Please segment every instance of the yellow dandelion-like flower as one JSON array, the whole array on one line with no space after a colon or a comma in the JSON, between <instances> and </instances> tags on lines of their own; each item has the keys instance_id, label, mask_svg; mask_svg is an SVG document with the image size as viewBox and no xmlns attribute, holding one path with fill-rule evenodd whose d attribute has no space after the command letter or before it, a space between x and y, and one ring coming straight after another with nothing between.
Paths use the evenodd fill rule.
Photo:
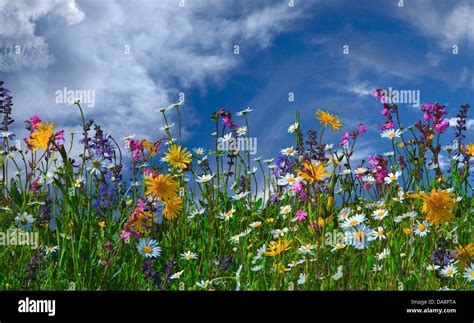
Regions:
<instances>
[{"instance_id":1,"label":"yellow dandelion-like flower","mask_svg":"<svg viewBox=\"0 0 474 323\"><path fill-rule=\"evenodd\" d=\"M333 115L328 112L318 109L316 112L317 118L323 125L324 127L331 126L331 127L333 131L337 131L341 129L342 127L342 123L338 117Z\"/></svg>"},{"instance_id":2,"label":"yellow dandelion-like flower","mask_svg":"<svg viewBox=\"0 0 474 323\"><path fill-rule=\"evenodd\" d=\"M307 160L303 163L303 168L299 170L299 173L300 177L312 183L316 181L321 181L326 177L330 176L330 174L326 173L327 167L326 167L321 163L317 162L313 160L311 162Z\"/></svg>"},{"instance_id":3,"label":"yellow dandelion-like flower","mask_svg":"<svg viewBox=\"0 0 474 323\"><path fill-rule=\"evenodd\" d=\"M280 239L279 238L277 242L274 241L270 242L269 247L268 245L267 250L265 253L266 256L276 256L290 249L290 246L293 240Z\"/></svg>"},{"instance_id":4,"label":"yellow dandelion-like flower","mask_svg":"<svg viewBox=\"0 0 474 323\"><path fill-rule=\"evenodd\" d=\"M470 241L470 243L464 246L463 245L459 245L455 248L456 252L455 257L459 260L461 265L461 269L464 269L470 262L474 260L474 243Z\"/></svg>"},{"instance_id":5,"label":"yellow dandelion-like flower","mask_svg":"<svg viewBox=\"0 0 474 323\"><path fill-rule=\"evenodd\" d=\"M171 220L175 218L177 218L178 215L181 211L183 207L182 202L183 202L181 198L179 196L175 196L174 198L165 202L165 207L163 211L163 215L167 220Z\"/></svg>"},{"instance_id":6,"label":"yellow dandelion-like flower","mask_svg":"<svg viewBox=\"0 0 474 323\"><path fill-rule=\"evenodd\" d=\"M52 123L46 122L46 124L40 123L39 122L36 126L36 132L32 133L30 137L31 138L26 141L29 145L34 147L34 148L33 152L41 148L47 151L49 142L54 133L55 125Z\"/></svg>"},{"instance_id":7,"label":"yellow dandelion-like flower","mask_svg":"<svg viewBox=\"0 0 474 323\"><path fill-rule=\"evenodd\" d=\"M165 158L164 159L167 163L173 167L178 168L186 168L189 163L191 162L192 155L188 150L187 152L187 148L183 148L180 146L172 145L165 154Z\"/></svg>"},{"instance_id":8,"label":"yellow dandelion-like flower","mask_svg":"<svg viewBox=\"0 0 474 323\"><path fill-rule=\"evenodd\" d=\"M464 149L465 151L468 156L474 156L474 144L469 144L464 147Z\"/></svg>"},{"instance_id":9,"label":"yellow dandelion-like flower","mask_svg":"<svg viewBox=\"0 0 474 323\"><path fill-rule=\"evenodd\" d=\"M145 183L146 187L146 195L152 195L160 200L165 201L172 199L176 194L178 190L179 184L172 178L170 174L162 175L164 174L159 174L155 177L149 177Z\"/></svg>"},{"instance_id":10,"label":"yellow dandelion-like flower","mask_svg":"<svg viewBox=\"0 0 474 323\"><path fill-rule=\"evenodd\" d=\"M144 232L147 230L152 229L156 221L156 214L149 211L141 211L136 215L131 224L131 227L136 231L140 232Z\"/></svg>"},{"instance_id":11,"label":"yellow dandelion-like flower","mask_svg":"<svg viewBox=\"0 0 474 323\"><path fill-rule=\"evenodd\" d=\"M430 194L421 191L420 195L423 200L423 205L422 210L426 215L426 219L429 221L430 225L438 226L446 221L451 222L455 216L452 211L456 204L455 199L453 193L449 193L445 190L438 190L432 189Z\"/></svg>"}]
</instances>

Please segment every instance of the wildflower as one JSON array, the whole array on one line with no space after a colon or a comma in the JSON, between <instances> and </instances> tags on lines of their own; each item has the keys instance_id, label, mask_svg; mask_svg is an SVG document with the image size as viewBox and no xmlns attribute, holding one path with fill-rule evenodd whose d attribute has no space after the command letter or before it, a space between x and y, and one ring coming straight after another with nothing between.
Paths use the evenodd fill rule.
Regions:
<instances>
[{"instance_id":1,"label":"wildflower","mask_svg":"<svg viewBox=\"0 0 474 323\"><path fill-rule=\"evenodd\" d=\"M312 254L312 251L315 247L316 246L311 244L307 244L298 248L298 252L304 254Z\"/></svg>"},{"instance_id":2,"label":"wildflower","mask_svg":"<svg viewBox=\"0 0 474 323\"><path fill-rule=\"evenodd\" d=\"M348 239L351 245L360 250L365 248L368 247L369 243L369 238L371 233L370 228L364 224L360 224L356 227L351 227L350 226Z\"/></svg>"},{"instance_id":3,"label":"wildflower","mask_svg":"<svg viewBox=\"0 0 474 323\"><path fill-rule=\"evenodd\" d=\"M212 283L208 280L201 280L201 282L196 282L196 285L201 288L204 289L209 289L211 284Z\"/></svg>"},{"instance_id":4,"label":"wildflower","mask_svg":"<svg viewBox=\"0 0 474 323\"><path fill-rule=\"evenodd\" d=\"M377 272L382 270L383 266L382 264L374 264L372 268L373 273L374 272Z\"/></svg>"},{"instance_id":5,"label":"wildflower","mask_svg":"<svg viewBox=\"0 0 474 323\"><path fill-rule=\"evenodd\" d=\"M54 133L54 128L55 128L54 124L50 124L49 122L46 122L46 124L40 123L36 124L35 129L36 131L31 134L30 139L27 140L27 142L30 146L34 147L34 151L36 151L41 148L47 151L49 142Z\"/></svg>"},{"instance_id":6,"label":"wildflower","mask_svg":"<svg viewBox=\"0 0 474 323\"><path fill-rule=\"evenodd\" d=\"M317 118L323 125L324 127L331 126L331 127L333 131L337 131L341 129L342 128L342 124L339 118L338 117L333 115L328 112L318 109L316 112Z\"/></svg>"},{"instance_id":7,"label":"wildflower","mask_svg":"<svg viewBox=\"0 0 474 323\"><path fill-rule=\"evenodd\" d=\"M297 281L298 286L299 285L301 285L305 284L306 280L306 274L304 273L300 273L299 277Z\"/></svg>"},{"instance_id":8,"label":"wildflower","mask_svg":"<svg viewBox=\"0 0 474 323\"><path fill-rule=\"evenodd\" d=\"M389 184L397 180L402 173L399 171L394 172L396 173L389 173L384 179L384 180L386 184Z\"/></svg>"},{"instance_id":9,"label":"wildflower","mask_svg":"<svg viewBox=\"0 0 474 323\"><path fill-rule=\"evenodd\" d=\"M381 135L382 138L386 138L390 139L399 138L403 131L402 131L398 129L396 130L393 129L389 129L384 131L383 132Z\"/></svg>"},{"instance_id":10,"label":"wildflower","mask_svg":"<svg viewBox=\"0 0 474 323\"><path fill-rule=\"evenodd\" d=\"M455 249L456 253L455 254L455 258L459 260L461 264L461 268L464 268L470 262L474 259L474 243L470 241L470 243L464 246L465 245L458 245Z\"/></svg>"},{"instance_id":11,"label":"wildflower","mask_svg":"<svg viewBox=\"0 0 474 323\"><path fill-rule=\"evenodd\" d=\"M334 145L332 144L326 144L324 148L325 151L328 151L332 149Z\"/></svg>"},{"instance_id":12,"label":"wildflower","mask_svg":"<svg viewBox=\"0 0 474 323\"><path fill-rule=\"evenodd\" d=\"M45 249L46 254L54 253L60 248L57 246L46 246Z\"/></svg>"},{"instance_id":13,"label":"wildflower","mask_svg":"<svg viewBox=\"0 0 474 323\"><path fill-rule=\"evenodd\" d=\"M470 282L474 281L474 263L471 263L471 265L465 269L463 273L463 277L464 277Z\"/></svg>"},{"instance_id":14,"label":"wildflower","mask_svg":"<svg viewBox=\"0 0 474 323\"><path fill-rule=\"evenodd\" d=\"M288 228L284 227L286 228L272 230L271 232L274 237L274 238L283 237L284 237L287 232L288 232Z\"/></svg>"},{"instance_id":15,"label":"wildflower","mask_svg":"<svg viewBox=\"0 0 474 323\"><path fill-rule=\"evenodd\" d=\"M140 253L147 258L157 258L161 253L161 248L160 248L155 240L148 238L144 239L140 239L136 246Z\"/></svg>"},{"instance_id":16,"label":"wildflower","mask_svg":"<svg viewBox=\"0 0 474 323\"><path fill-rule=\"evenodd\" d=\"M293 156L295 155L297 151L295 150L293 146L292 146L288 148L286 148L281 150L281 153L286 156Z\"/></svg>"},{"instance_id":17,"label":"wildflower","mask_svg":"<svg viewBox=\"0 0 474 323\"><path fill-rule=\"evenodd\" d=\"M372 213L372 217L376 220L382 220L388 215L388 211L386 210L381 209L377 209Z\"/></svg>"},{"instance_id":18,"label":"wildflower","mask_svg":"<svg viewBox=\"0 0 474 323\"><path fill-rule=\"evenodd\" d=\"M425 269L428 271L432 271L437 270L441 267L437 265L435 265L430 264L425 267Z\"/></svg>"},{"instance_id":19,"label":"wildflower","mask_svg":"<svg viewBox=\"0 0 474 323\"><path fill-rule=\"evenodd\" d=\"M360 175L364 175L368 170L367 168L363 167L358 167L357 169L353 171L355 173L353 174Z\"/></svg>"},{"instance_id":20,"label":"wildflower","mask_svg":"<svg viewBox=\"0 0 474 323\"><path fill-rule=\"evenodd\" d=\"M248 225L252 228L256 228L261 226L262 224L262 222L260 221L256 221L249 224L251 225Z\"/></svg>"},{"instance_id":21,"label":"wildflower","mask_svg":"<svg viewBox=\"0 0 474 323\"><path fill-rule=\"evenodd\" d=\"M230 218L232 218L235 211L236 210L232 207L231 209L226 212L222 212L219 217L219 218L224 220L229 222Z\"/></svg>"},{"instance_id":22,"label":"wildflower","mask_svg":"<svg viewBox=\"0 0 474 323\"><path fill-rule=\"evenodd\" d=\"M338 219L339 221L343 221L349 216L351 211L350 210L349 208L345 208L341 209L338 215Z\"/></svg>"},{"instance_id":23,"label":"wildflower","mask_svg":"<svg viewBox=\"0 0 474 323\"><path fill-rule=\"evenodd\" d=\"M344 221L341 225L342 228L346 229L357 226L360 224L364 223L366 219L364 214L354 214L356 215L346 218Z\"/></svg>"},{"instance_id":24,"label":"wildflower","mask_svg":"<svg viewBox=\"0 0 474 323\"><path fill-rule=\"evenodd\" d=\"M254 110L249 107L247 107L247 108L243 110L236 113L237 116L243 116L253 111Z\"/></svg>"},{"instance_id":25,"label":"wildflower","mask_svg":"<svg viewBox=\"0 0 474 323\"><path fill-rule=\"evenodd\" d=\"M303 164L303 167L299 172L300 177L312 183L316 181L321 181L325 179L323 178L330 176L330 174L326 173L327 167L324 166L323 163L318 162L314 160L310 162L306 160Z\"/></svg>"},{"instance_id":26,"label":"wildflower","mask_svg":"<svg viewBox=\"0 0 474 323\"><path fill-rule=\"evenodd\" d=\"M266 252L263 254L266 256L276 256L290 249L290 246L292 242L292 240L278 239L277 243L274 241L270 242Z\"/></svg>"},{"instance_id":27,"label":"wildflower","mask_svg":"<svg viewBox=\"0 0 474 323\"><path fill-rule=\"evenodd\" d=\"M184 271L185 270L181 270L181 271L175 273L170 276L170 278L171 280L178 279L180 278Z\"/></svg>"},{"instance_id":28,"label":"wildflower","mask_svg":"<svg viewBox=\"0 0 474 323\"><path fill-rule=\"evenodd\" d=\"M378 227L375 231L375 228L371 233L371 235L369 239L370 241L380 239L378 240L386 239L385 233L384 232L384 228L382 227Z\"/></svg>"},{"instance_id":29,"label":"wildflower","mask_svg":"<svg viewBox=\"0 0 474 323\"><path fill-rule=\"evenodd\" d=\"M93 175L99 176L104 172L105 172L107 166L103 158L98 156L95 156L86 163L86 170L90 172Z\"/></svg>"},{"instance_id":30,"label":"wildflower","mask_svg":"<svg viewBox=\"0 0 474 323\"><path fill-rule=\"evenodd\" d=\"M386 248L380 253L377 253L377 257L379 261L384 259L387 258L390 253L390 250Z\"/></svg>"},{"instance_id":31,"label":"wildflower","mask_svg":"<svg viewBox=\"0 0 474 323\"><path fill-rule=\"evenodd\" d=\"M295 214L298 221L301 222L305 221L308 217L308 214L304 211L301 209L300 209L295 213L297 214Z\"/></svg>"},{"instance_id":32,"label":"wildflower","mask_svg":"<svg viewBox=\"0 0 474 323\"><path fill-rule=\"evenodd\" d=\"M287 266L291 268L296 267L301 264L305 263L306 260L304 259L300 259L302 260L297 260L293 261L287 265Z\"/></svg>"},{"instance_id":33,"label":"wildflower","mask_svg":"<svg viewBox=\"0 0 474 323\"><path fill-rule=\"evenodd\" d=\"M28 231L32 229L33 224L35 220L32 215L29 214L25 212L24 213L16 216L15 218L15 222L18 227L23 231Z\"/></svg>"},{"instance_id":34,"label":"wildflower","mask_svg":"<svg viewBox=\"0 0 474 323\"><path fill-rule=\"evenodd\" d=\"M343 175L348 175L352 172L351 169L343 169L345 170L338 174Z\"/></svg>"},{"instance_id":35,"label":"wildflower","mask_svg":"<svg viewBox=\"0 0 474 323\"><path fill-rule=\"evenodd\" d=\"M237 129L237 134L241 136L244 136L247 132L247 128L245 127L241 127Z\"/></svg>"},{"instance_id":36,"label":"wildflower","mask_svg":"<svg viewBox=\"0 0 474 323\"><path fill-rule=\"evenodd\" d=\"M192 155L191 153L187 151L187 148L183 148L180 146L172 145L165 154L165 156L164 160L173 167L178 168L186 168L187 166L191 161Z\"/></svg>"},{"instance_id":37,"label":"wildflower","mask_svg":"<svg viewBox=\"0 0 474 323\"><path fill-rule=\"evenodd\" d=\"M197 147L199 148L193 148L194 153L199 156L204 155L205 151L205 149L201 147Z\"/></svg>"},{"instance_id":38,"label":"wildflower","mask_svg":"<svg viewBox=\"0 0 474 323\"><path fill-rule=\"evenodd\" d=\"M197 254L190 251L188 251L186 252L181 254L181 259L188 261L195 259L198 259L198 255Z\"/></svg>"},{"instance_id":39,"label":"wildflower","mask_svg":"<svg viewBox=\"0 0 474 323\"><path fill-rule=\"evenodd\" d=\"M182 199L178 196L174 196L174 197L165 201L165 207L163 211L163 216L168 220L170 220L176 218L181 211L183 207L182 204Z\"/></svg>"},{"instance_id":40,"label":"wildflower","mask_svg":"<svg viewBox=\"0 0 474 323\"><path fill-rule=\"evenodd\" d=\"M141 233L146 231L152 229L157 220L156 215L154 212L147 211L143 209L137 208L132 214L132 219L130 222L130 226L136 231ZM105 221L103 221L102 225L105 226ZM99 223L99 226L101 226L101 223Z\"/></svg>"},{"instance_id":41,"label":"wildflower","mask_svg":"<svg viewBox=\"0 0 474 323\"><path fill-rule=\"evenodd\" d=\"M367 132L367 128L365 124L361 123L360 123L358 127L358 131L361 135L362 134Z\"/></svg>"},{"instance_id":42,"label":"wildflower","mask_svg":"<svg viewBox=\"0 0 474 323\"><path fill-rule=\"evenodd\" d=\"M457 272L457 268L452 264L448 264L448 265L444 267L441 271L441 274L446 277L448 278L452 278Z\"/></svg>"},{"instance_id":43,"label":"wildflower","mask_svg":"<svg viewBox=\"0 0 474 323\"><path fill-rule=\"evenodd\" d=\"M252 267L249 269L253 272L256 272L261 270L262 268L263 270L263 265L258 265L253 267Z\"/></svg>"},{"instance_id":44,"label":"wildflower","mask_svg":"<svg viewBox=\"0 0 474 323\"><path fill-rule=\"evenodd\" d=\"M293 133L298 129L299 125L299 124L300 123L297 122L293 123L293 124L289 126L288 131L288 133Z\"/></svg>"},{"instance_id":45,"label":"wildflower","mask_svg":"<svg viewBox=\"0 0 474 323\"><path fill-rule=\"evenodd\" d=\"M469 144L464 147L464 152L465 150L466 155L470 156L474 156L474 144Z\"/></svg>"},{"instance_id":46,"label":"wildflower","mask_svg":"<svg viewBox=\"0 0 474 323\"><path fill-rule=\"evenodd\" d=\"M291 205L284 205L286 206L281 206L280 209L280 214L283 215L288 215L291 211L292 210Z\"/></svg>"},{"instance_id":47,"label":"wildflower","mask_svg":"<svg viewBox=\"0 0 474 323\"><path fill-rule=\"evenodd\" d=\"M452 211L456 204L454 198L453 193L448 193L447 191L439 189L439 190L432 189L429 195L425 192L419 193L423 199L423 205L422 210L426 215L426 219L429 221L430 225L434 225L437 227L442 223L447 222L445 221L451 222L454 217Z\"/></svg>"},{"instance_id":48,"label":"wildflower","mask_svg":"<svg viewBox=\"0 0 474 323\"><path fill-rule=\"evenodd\" d=\"M414 233L415 235L423 237L426 236L429 231L429 225L428 221L424 220L423 222L419 222L415 223L415 228Z\"/></svg>"},{"instance_id":49,"label":"wildflower","mask_svg":"<svg viewBox=\"0 0 474 323\"><path fill-rule=\"evenodd\" d=\"M301 178L299 177L295 177L295 175L290 173L287 173L285 176L278 179L278 185L282 186L291 185L292 185L301 181Z\"/></svg>"},{"instance_id":50,"label":"wildflower","mask_svg":"<svg viewBox=\"0 0 474 323\"><path fill-rule=\"evenodd\" d=\"M343 277L342 267L343 269L342 265L339 265L337 269L337 272L331 276L332 279L336 281Z\"/></svg>"},{"instance_id":51,"label":"wildflower","mask_svg":"<svg viewBox=\"0 0 474 323\"><path fill-rule=\"evenodd\" d=\"M341 243L336 243L331 251L332 252L336 251L337 250L343 249L347 246L345 244Z\"/></svg>"},{"instance_id":52,"label":"wildflower","mask_svg":"<svg viewBox=\"0 0 474 323\"><path fill-rule=\"evenodd\" d=\"M171 200L177 193L179 185L176 181L172 179L171 175L167 174L165 175L159 174L154 177L149 177L145 183L146 187L146 195L152 195L159 200L164 201Z\"/></svg>"},{"instance_id":53,"label":"wildflower","mask_svg":"<svg viewBox=\"0 0 474 323\"><path fill-rule=\"evenodd\" d=\"M199 183L205 183L211 180L214 176L214 174L204 174L200 176L197 176L195 180L195 181Z\"/></svg>"},{"instance_id":54,"label":"wildflower","mask_svg":"<svg viewBox=\"0 0 474 323\"><path fill-rule=\"evenodd\" d=\"M248 191L246 192L242 192L238 194L234 194L231 198L237 201L242 199L249 195L251 193Z\"/></svg>"}]
</instances>

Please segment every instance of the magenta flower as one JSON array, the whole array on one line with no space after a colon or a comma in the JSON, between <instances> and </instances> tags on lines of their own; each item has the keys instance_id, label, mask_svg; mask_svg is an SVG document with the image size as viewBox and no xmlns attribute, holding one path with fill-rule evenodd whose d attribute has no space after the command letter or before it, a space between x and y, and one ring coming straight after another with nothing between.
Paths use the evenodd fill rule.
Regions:
<instances>
[{"instance_id":1,"label":"magenta flower","mask_svg":"<svg viewBox=\"0 0 474 323\"><path fill-rule=\"evenodd\" d=\"M367 132L367 127L364 125L366 124L360 123L358 128L358 132L361 134L363 134L363 133Z\"/></svg>"},{"instance_id":2,"label":"magenta flower","mask_svg":"<svg viewBox=\"0 0 474 323\"><path fill-rule=\"evenodd\" d=\"M303 184L301 182L297 182L292 185L292 190L297 193L301 192L302 188L303 188Z\"/></svg>"},{"instance_id":3,"label":"magenta flower","mask_svg":"<svg viewBox=\"0 0 474 323\"><path fill-rule=\"evenodd\" d=\"M296 213L296 217L300 223L301 222L302 222L306 220L308 216L308 214L304 211L301 209L299 209Z\"/></svg>"}]
</instances>

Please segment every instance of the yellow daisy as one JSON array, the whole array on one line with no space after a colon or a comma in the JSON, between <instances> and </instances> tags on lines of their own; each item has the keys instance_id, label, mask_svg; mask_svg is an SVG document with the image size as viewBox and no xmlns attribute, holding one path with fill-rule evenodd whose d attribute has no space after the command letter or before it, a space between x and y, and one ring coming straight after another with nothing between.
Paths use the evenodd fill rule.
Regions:
<instances>
[{"instance_id":1,"label":"yellow daisy","mask_svg":"<svg viewBox=\"0 0 474 323\"><path fill-rule=\"evenodd\" d=\"M192 155L188 150L187 152L187 148L183 148L180 146L172 145L165 154L165 158L164 159L167 163L173 167L178 168L186 168L189 163L191 162Z\"/></svg>"}]
</instances>

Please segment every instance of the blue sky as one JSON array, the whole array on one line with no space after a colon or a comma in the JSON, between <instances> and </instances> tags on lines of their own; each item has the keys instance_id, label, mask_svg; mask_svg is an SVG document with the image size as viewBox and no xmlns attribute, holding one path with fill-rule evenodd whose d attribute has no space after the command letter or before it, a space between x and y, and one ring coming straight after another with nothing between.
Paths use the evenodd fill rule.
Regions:
<instances>
[{"instance_id":1,"label":"blue sky","mask_svg":"<svg viewBox=\"0 0 474 323\"><path fill-rule=\"evenodd\" d=\"M398 0L372 1L328 1L296 0L294 7L288 6L289 0L253 1L184 0L184 6L180 6L180 0L140 1L0 1L0 75L14 95L14 117L18 125L35 113L56 122L59 128L77 131L80 119L73 107L55 101L55 91L64 89L95 91L95 106L84 108L87 116L96 120L118 137L134 133L138 136L157 140L162 134L159 129L164 122L155 110L177 101L180 91L186 94L184 145L191 147L202 146L207 149L211 146L212 122L209 115L222 106L236 112L248 106L255 110L249 115L251 135L258 138L258 155L266 158L274 156L283 148L293 144L294 138L286 132L293 120L297 109L302 113L302 129L319 128L314 113L317 107L339 115L348 130L354 130L360 121L366 123L370 129L360 142L358 158L390 150L387 143L380 137L377 124L383 122L379 105L369 92L376 87L420 91L421 103L437 101L447 106L448 117L454 117L462 103L473 103L474 69L474 4L470 1L406 0L401 8ZM403 103L400 107L406 125L413 123L421 116L415 107ZM327 140L337 145L343 133L331 133ZM13 54L8 50L19 44L22 49L21 54ZM469 123L470 138L473 139L474 120ZM288 102L288 92L295 93L295 102ZM239 55L233 53L235 44L239 46ZM349 49L348 55L342 54L345 44ZM453 54L453 46L457 46L458 54ZM124 47L131 51L125 55Z\"/></svg>"}]
</instances>

